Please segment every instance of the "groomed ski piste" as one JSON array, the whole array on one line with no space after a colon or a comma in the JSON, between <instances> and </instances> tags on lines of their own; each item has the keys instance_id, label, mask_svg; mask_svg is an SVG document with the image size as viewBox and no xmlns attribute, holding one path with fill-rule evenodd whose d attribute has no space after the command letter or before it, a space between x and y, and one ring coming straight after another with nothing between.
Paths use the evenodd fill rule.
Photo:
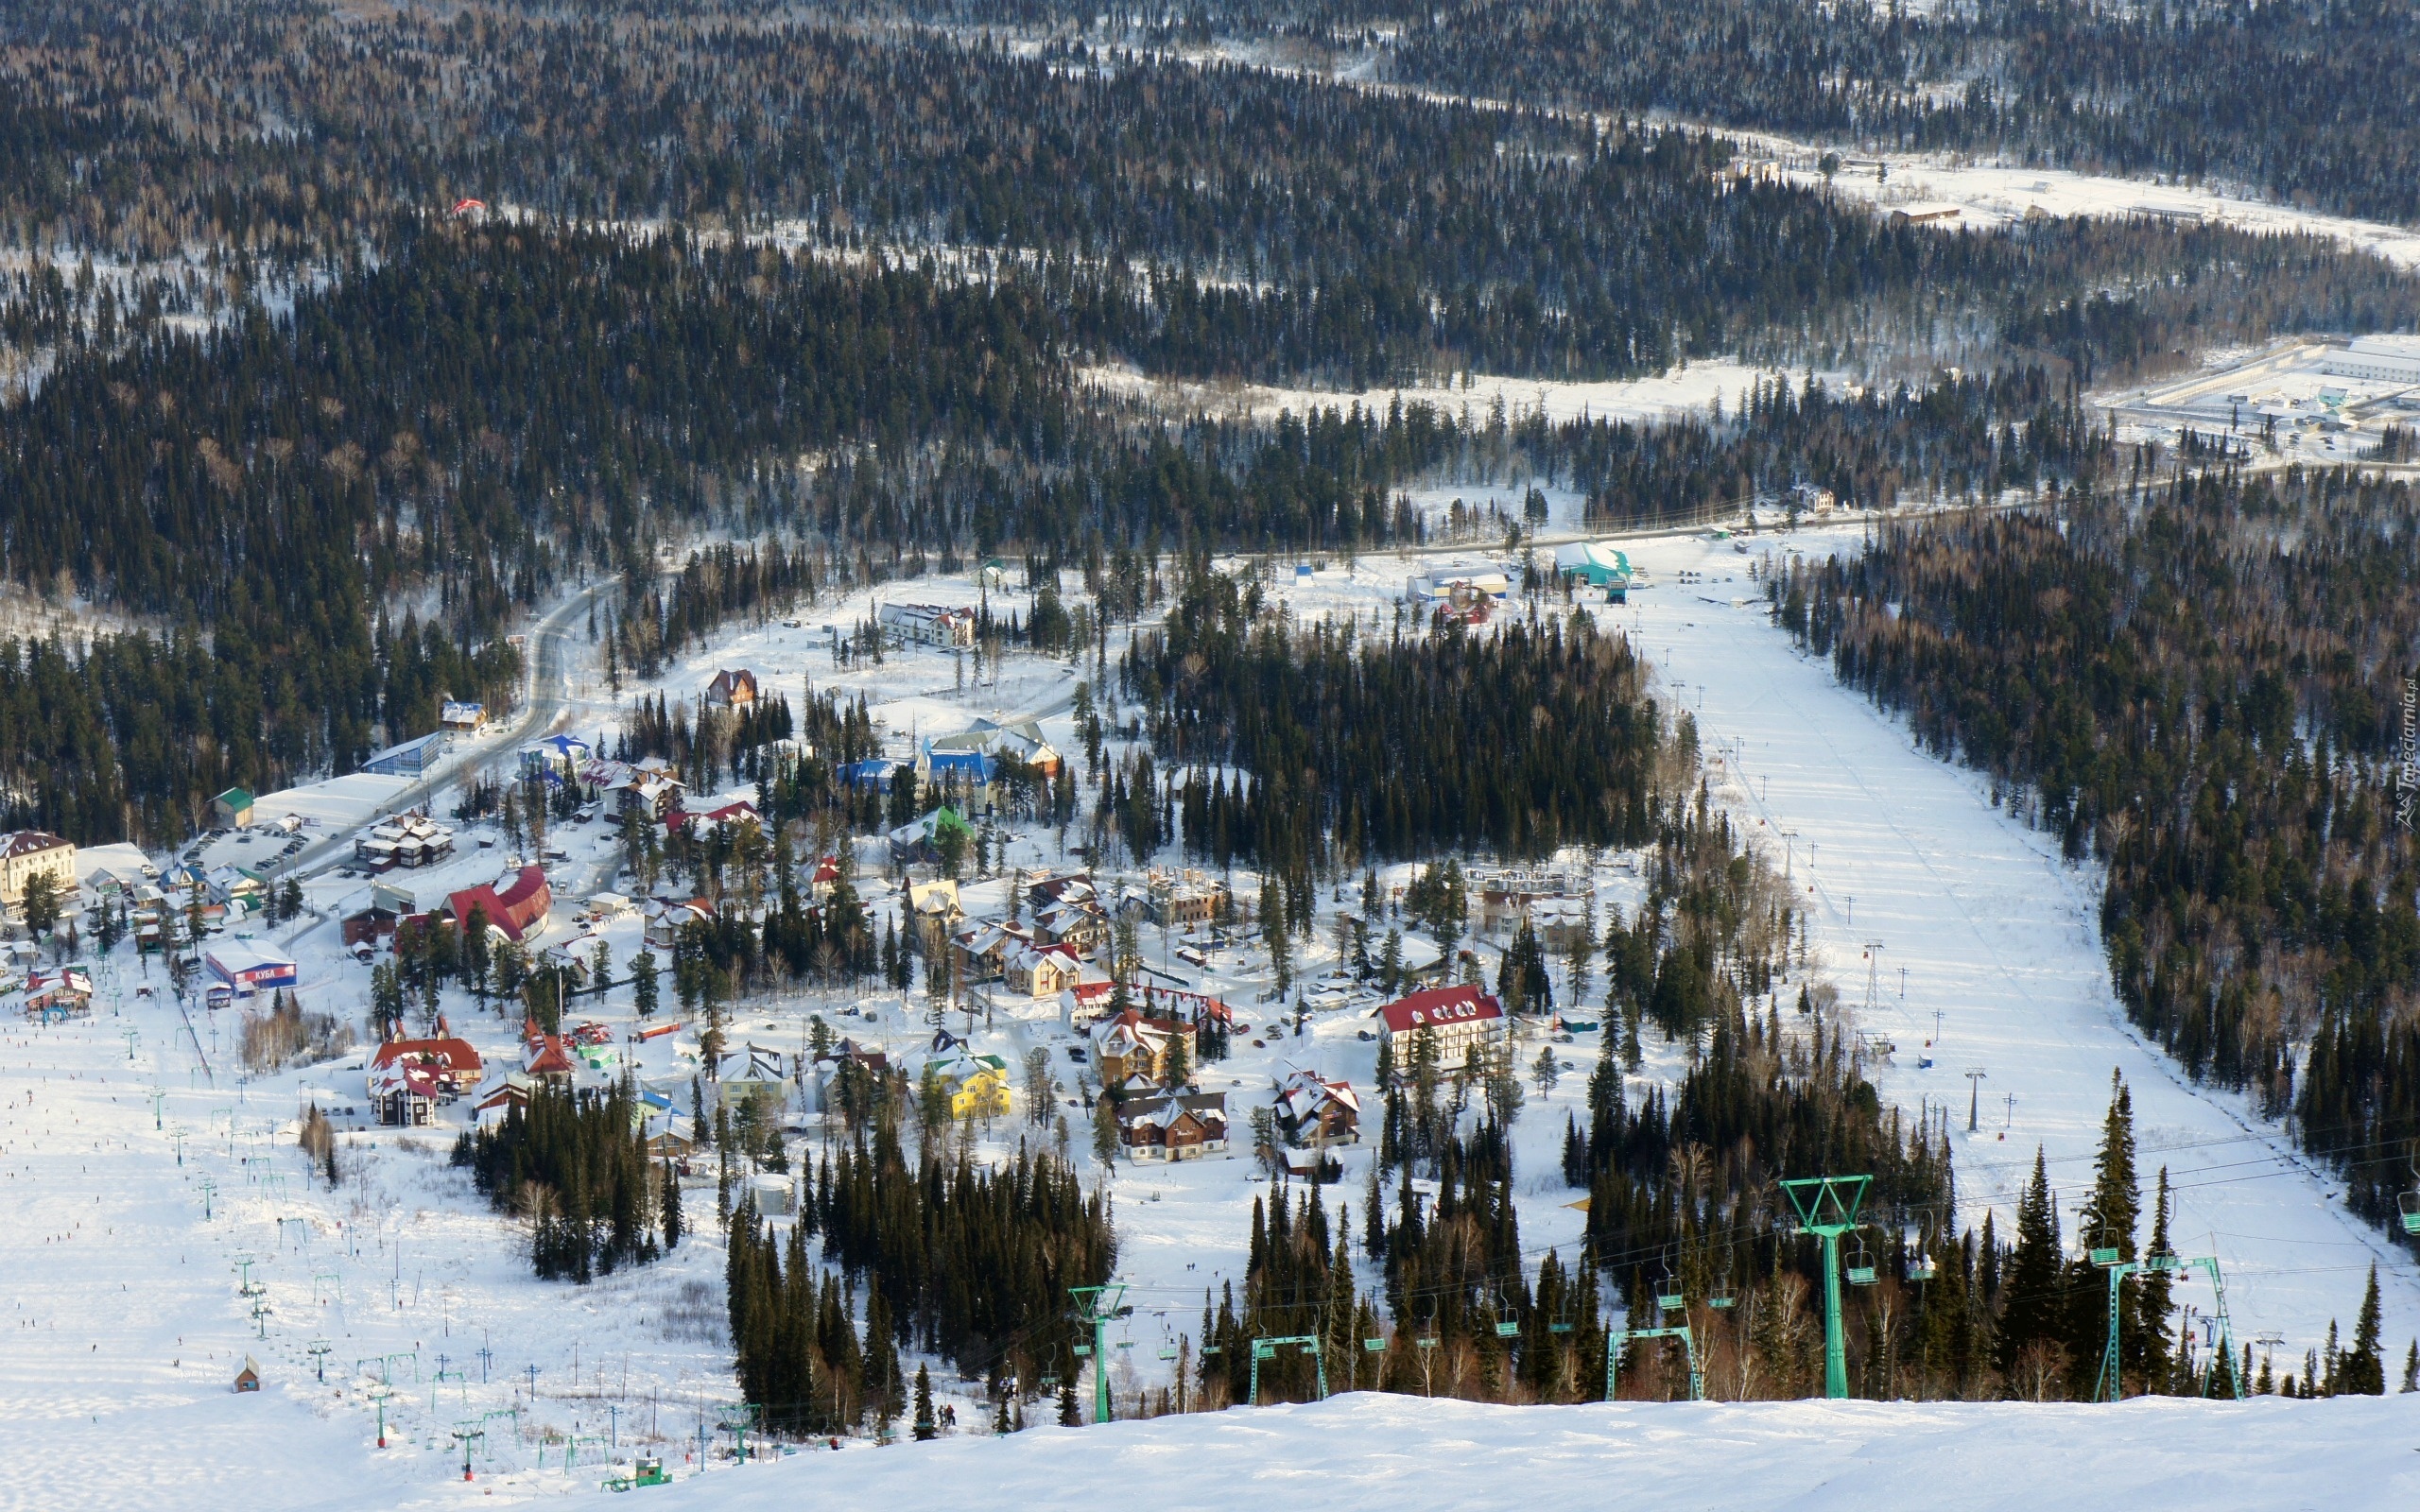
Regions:
<instances>
[{"instance_id":1,"label":"groomed ski piste","mask_svg":"<svg viewBox=\"0 0 2420 1512\"><path fill-rule=\"evenodd\" d=\"M665 1457L676 1484L638 1493L669 1505L922 1504L958 1497L1060 1506L1137 1494L1172 1506L1224 1506L1275 1491L1426 1506L2033 1505L2057 1495L2114 1505L2410 1506L2420 1490L2420 1400L2065 1405L1775 1402L1519 1407L1375 1396L986 1439L977 1388L934 1372L967 1430L932 1446L866 1444L737 1467L707 1452L735 1395L722 1327L722 1252L708 1196L690 1195L691 1235L671 1258L579 1287L532 1280L519 1226L490 1211L443 1159L467 1101L431 1130L345 1125L337 1192L306 1176L292 1133L302 1104L358 1097L358 1059L242 1080L198 1004L187 1018L123 956L91 1021L0 1034L0 1235L14 1326L0 1357L0 1442L11 1506L359 1507L503 1503L588 1493L638 1451ZM1749 566L1768 553L1858 550L1852 524L1733 541L1674 536L1622 542L1654 585L1594 614L1637 640L1667 698L1699 720L1712 796L1766 843L1812 910L1812 979L1830 982L1858 1028L1896 1047L1870 1068L1887 1103L1946 1111L1966 1227L1994 1208L2004 1234L2039 1144L2066 1209L2086 1182L2114 1070L2132 1087L2144 1182L2166 1165L2176 1192L2175 1247L2222 1263L2237 1341L2274 1334L2276 1370L2298 1372L2333 1320L2348 1331L2372 1261L2382 1275L2390 1376L2420 1322L2420 1279L2388 1237L2346 1215L2331 1183L2233 1093L2193 1086L2129 1031L2109 991L2096 927L2098 879L1994 802L1980 779L1938 762L1768 623ZM895 739L950 731L977 714L1030 713L1067 750L1075 667L1023 655L970 688L944 653L894 653L883 666L835 667L821 627L864 618L875 593L803 610L799 624L735 627L641 692L691 696L722 666L752 665L795 699L801 681L863 691ZM1119 1384L1151 1383L1155 1346L1196 1329L1205 1290L1240 1274L1258 1175L1244 1158L1115 1171L1120 1272L1138 1308ZM1390 623L1410 575L1502 570L1502 552L1478 549L1270 564L1270 592L1299 613ZM1524 1250L1573 1256L1582 1223L1555 1168L1565 1112L1582 1108L1593 1034L1551 1094L1531 1094L1515 1130ZM1290 1064L1369 1084L1375 1054L1357 1013L1334 1012L1205 1070L1203 1086L1250 1098ZM808 1013L898 1052L928 1036L920 998L796 995L739 1006L731 1038L796 1046ZM304 971L303 1005L361 1016L368 973L338 951L333 922L369 884L324 871L306 889L321 918L281 932ZM601 826L558 833L564 898L607 885L613 844ZM503 850L470 826L455 860L407 880L429 893L493 876ZM974 1045L1010 1056L1073 1043L1053 1019L1003 1020ZM456 1030L508 1057L518 1027L448 993ZM683 1037L629 1048L643 1078L689 1075ZM1242 1005L1267 986L1267 968L1238 962L1207 984ZM882 599L973 600L966 578L886 587ZM1614 855L1596 873L1601 896L1629 909L1639 880ZM1632 1096L1681 1069L1676 1052L1653 1045ZM1357 1202L1369 1148L1358 1147L1332 1198ZM1305 979L1335 964L1324 927L1304 948ZM592 736L610 714L594 686L572 727ZM970 916L998 908L1003 882L964 888ZM638 948L628 919L601 928L621 963ZM1052 865L1051 836L1028 833L1015 861ZM1003 1152L1032 1128L1012 1116L980 1148ZM482 1427L467 1485L454 1429ZM592 1015L620 1031L631 1025L626 994ZM258 1395L230 1390L248 1355L261 1366ZM1521 487L1443 490L1517 506ZM2179 1285L2178 1302L2208 1309L2207 1287Z\"/></svg>"}]
</instances>

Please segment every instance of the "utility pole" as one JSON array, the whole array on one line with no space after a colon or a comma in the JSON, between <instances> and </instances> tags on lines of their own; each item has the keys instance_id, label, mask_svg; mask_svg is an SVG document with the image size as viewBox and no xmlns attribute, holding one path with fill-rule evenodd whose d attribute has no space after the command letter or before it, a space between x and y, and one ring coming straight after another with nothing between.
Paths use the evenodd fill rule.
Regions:
<instances>
[{"instance_id":1,"label":"utility pole","mask_svg":"<svg viewBox=\"0 0 2420 1512\"><path fill-rule=\"evenodd\" d=\"M1132 1305L1121 1305L1126 1283L1112 1282L1099 1286L1073 1287L1069 1289L1078 1305L1077 1322L1089 1327L1093 1335L1091 1349L1095 1372L1095 1423L1111 1421L1110 1386L1106 1370L1106 1331L1110 1321L1132 1316Z\"/></svg>"},{"instance_id":2,"label":"utility pole","mask_svg":"<svg viewBox=\"0 0 2420 1512\"><path fill-rule=\"evenodd\" d=\"M1970 1081L1970 1108L1968 1132L1976 1132L1978 1128L1979 1080L1988 1075L1984 1068L1971 1068L1963 1074Z\"/></svg>"},{"instance_id":3,"label":"utility pole","mask_svg":"<svg viewBox=\"0 0 2420 1512\"><path fill-rule=\"evenodd\" d=\"M1825 1397L1830 1400L1846 1400L1848 1393L1841 1309L1839 1238L1860 1227L1856 1217L1872 1177L1861 1175L1795 1179L1780 1183L1797 1213L1800 1230L1821 1238L1824 1253L1825 1325Z\"/></svg>"}]
</instances>

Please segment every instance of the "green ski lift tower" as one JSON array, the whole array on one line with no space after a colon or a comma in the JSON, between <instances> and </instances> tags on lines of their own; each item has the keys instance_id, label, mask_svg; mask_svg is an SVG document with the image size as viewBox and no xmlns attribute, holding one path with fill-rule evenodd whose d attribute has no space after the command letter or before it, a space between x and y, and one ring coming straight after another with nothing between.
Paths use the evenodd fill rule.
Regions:
<instances>
[{"instance_id":1,"label":"green ski lift tower","mask_svg":"<svg viewBox=\"0 0 2420 1512\"><path fill-rule=\"evenodd\" d=\"M1844 1400L1848 1394L1841 1308L1841 1237L1858 1228L1858 1213L1872 1177L1868 1175L1789 1179L1779 1183L1796 1211L1800 1230L1820 1237L1824 1246L1825 1398ZM1871 1266L1867 1267L1866 1280L1872 1280Z\"/></svg>"},{"instance_id":2,"label":"green ski lift tower","mask_svg":"<svg viewBox=\"0 0 2420 1512\"><path fill-rule=\"evenodd\" d=\"M1132 1316L1132 1305L1121 1305L1126 1283L1111 1282L1104 1285L1069 1288L1078 1307L1077 1321L1092 1330L1093 1343L1089 1348L1079 1347L1079 1352L1092 1355L1095 1376L1095 1423L1111 1421L1110 1383L1107 1373L1107 1330L1110 1322Z\"/></svg>"},{"instance_id":3,"label":"green ski lift tower","mask_svg":"<svg viewBox=\"0 0 2420 1512\"><path fill-rule=\"evenodd\" d=\"M2216 1353L2224 1366L2234 1398L2241 1400L2244 1388L2237 1359L2219 1261L2211 1257L2182 1258L2172 1253L2152 1254L2139 1261L2123 1262L2115 1246L2089 1250L2091 1262L2108 1275L2108 1324L2104 1356L2095 1388L2094 1400L2115 1403L2122 1399L2122 1376L2120 1361L2120 1296L2123 1280L2131 1276L2145 1274L2204 1272L2215 1291ZM2214 1384L2218 1374L2214 1366L2209 1378Z\"/></svg>"}]
</instances>

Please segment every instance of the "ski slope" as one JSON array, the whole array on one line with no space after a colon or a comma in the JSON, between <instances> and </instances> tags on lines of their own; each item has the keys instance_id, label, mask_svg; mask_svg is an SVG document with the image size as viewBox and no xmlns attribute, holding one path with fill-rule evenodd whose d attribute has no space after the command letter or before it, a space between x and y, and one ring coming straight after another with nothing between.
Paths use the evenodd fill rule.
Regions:
<instances>
[{"instance_id":1,"label":"ski slope","mask_svg":"<svg viewBox=\"0 0 2420 1512\"><path fill-rule=\"evenodd\" d=\"M2039 1144L2064 1211L2087 1189L2113 1069L2131 1086L2145 1196L2164 1165L2176 1190L2172 1239L2179 1253L2220 1258L2238 1338L2282 1331L2294 1366L2334 1317L2349 1332L2369 1263L2379 1261L2391 1337L2400 1343L2420 1328L2420 1283L2406 1254L2335 1201L2335 1184L2297 1157L2278 1125L2258 1123L2243 1097L2187 1082L2163 1052L2135 1036L2111 992L2098 925L2100 872L2062 863L2055 841L1993 805L1985 781L1917 751L1906 730L1770 626L1742 556L1724 544L1691 540L1647 543L1632 554L1665 584L1607 613L1632 629L1681 705L1697 713L1717 793L1789 867L1853 1022L1898 1047L1875 1074L1886 1102L1948 1108L1965 1226L1992 1205L2004 1236ZM1876 1004L1864 1007L1871 941L1880 941ZM2200 1286L2179 1296L2207 1311L2213 1298ZM1721 581L1676 582L1684 568Z\"/></svg>"},{"instance_id":2,"label":"ski slope","mask_svg":"<svg viewBox=\"0 0 2420 1512\"><path fill-rule=\"evenodd\" d=\"M1810 1512L1923 1507L1929 1512L2084 1506L2153 1512L2215 1507L2408 1508L2420 1499L2420 1397L2217 1404L2147 1399L2114 1407L1794 1402L1509 1407L1362 1393L1320 1403L1022 1435L799 1457L703 1477L650 1494L659 1507L781 1512L800 1506L986 1505L1070 1508L1138 1500L1156 1508L1226 1508L1302 1503L1441 1512L1488 1508L1783 1508Z\"/></svg>"},{"instance_id":3,"label":"ski slope","mask_svg":"<svg viewBox=\"0 0 2420 1512\"><path fill-rule=\"evenodd\" d=\"M2296 1370L2334 1319L2349 1333L2370 1263L2378 1262L2394 1355L2420 1330L2420 1273L2388 1236L2346 1213L2327 1175L2299 1158L2281 1126L2258 1121L2244 1097L2187 1082L2163 1052L2134 1035L2110 989L2098 925L2099 871L2064 865L2054 841L1993 804L1985 780L1918 751L1907 730L1771 626L1750 563L1770 554L1858 551L1861 525L1842 524L1740 542L1672 535L1621 543L1655 585L1631 593L1627 607L1594 609L1602 626L1626 631L1655 668L1663 695L1698 719L1712 795L1791 877L1809 916L1810 964L1838 988L1849 1024L1897 1048L1869 1069L1886 1103L1945 1118L1955 1146L1961 1228L1980 1226L1987 1207L2006 1238L2039 1145L2064 1215L2089 1185L2113 1070L2132 1088L2148 1240L2152 1187L2164 1165L2176 1190L2171 1239L2179 1254L2220 1259L2236 1338L2281 1333L2275 1368ZM1502 570L1500 552L1333 562L1305 579L1279 571L1277 593L1300 615L1359 615L1383 627L1409 574ZM1562 1125L1563 1110L1550 1106L1525 1116L1521 1138ZM2178 1288L2179 1302L2209 1314L2218 1299L2200 1282ZM1868 943L1879 940L1879 969L1869 973ZM1545 1168L1525 1143L1526 1171Z\"/></svg>"}]
</instances>

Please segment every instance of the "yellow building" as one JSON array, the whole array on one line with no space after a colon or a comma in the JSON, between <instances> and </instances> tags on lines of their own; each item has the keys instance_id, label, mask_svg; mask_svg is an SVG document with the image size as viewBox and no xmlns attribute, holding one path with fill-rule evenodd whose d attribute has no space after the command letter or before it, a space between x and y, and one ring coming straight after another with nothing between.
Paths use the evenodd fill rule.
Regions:
<instances>
[{"instance_id":1,"label":"yellow building","mask_svg":"<svg viewBox=\"0 0 2420 1512\"><path fill-rule=\"evenodd\" d=\"M935 1060L930 1069L948 1098L953 1119L979 1118L1006 1115L1011 1109L1010 1072L1006 1061L997 1055L970 1055L961 1053Z\"/></svg>"}]
</instances>

